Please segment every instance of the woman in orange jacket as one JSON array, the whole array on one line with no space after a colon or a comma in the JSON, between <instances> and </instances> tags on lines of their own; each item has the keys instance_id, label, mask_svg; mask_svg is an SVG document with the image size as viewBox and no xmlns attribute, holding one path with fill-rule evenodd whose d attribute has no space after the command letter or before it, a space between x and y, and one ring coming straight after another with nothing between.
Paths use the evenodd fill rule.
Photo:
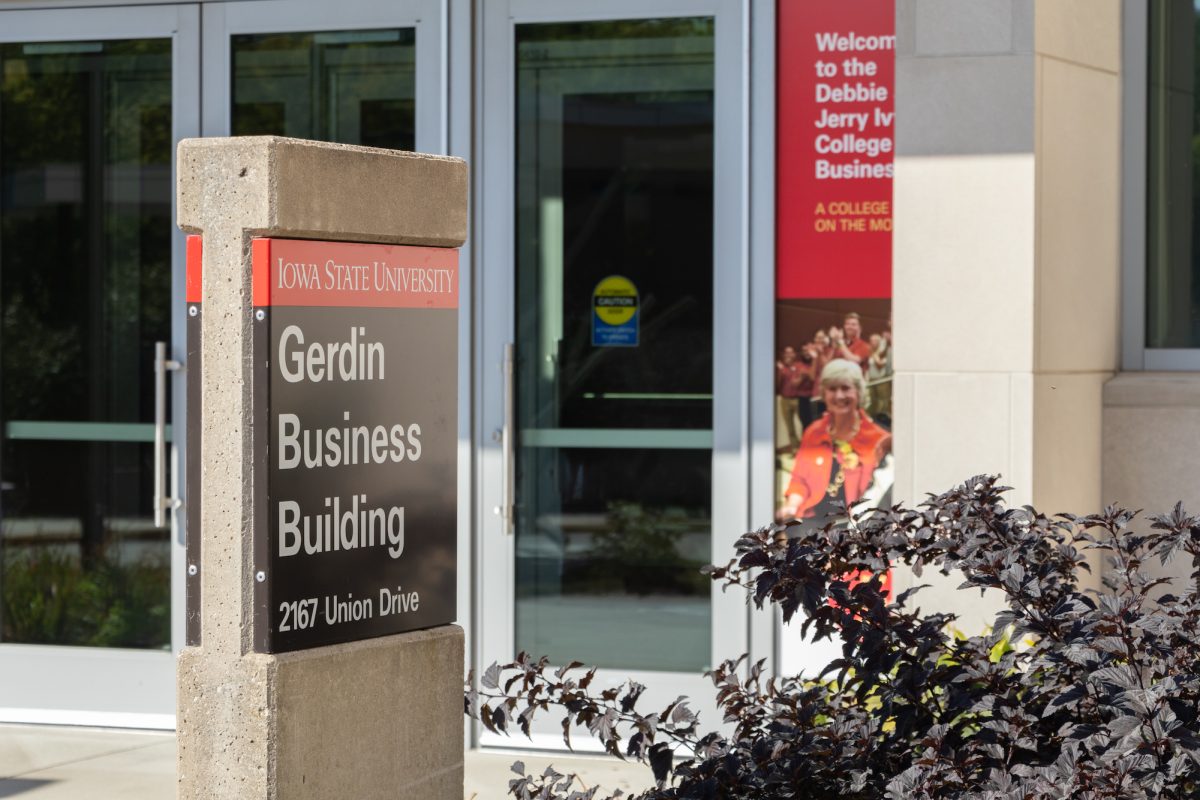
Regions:
<instances>
[{"instance_id":1,"label":"woman in orange jacket","mask_svg":"<svg viewBox=\"0 0 1200 800\"><path fill-rule=\"evenodd\" d=\"M824 415L805 430L796 454L784 504L776 513L779 521L814 520L814 524L824 525L832 514L840 514L841 505L850 506L863 497L872 482L874 471L891 450L891 434L873 422L863 410L866 392L861 366L845 359L834 359L827 363L821 373L819 390L827 409ZM883 592L890 598L892 594L891 574L889 569L881 581ZM866 572L847 575L852 584L866 579Z\"/></svg>"},{"instance_id":2,"label":"woman in orange jacket","mask_svg":"<svg viewBox=\"0 0 1200 800\"><path fill-rule=\"evenodd\" d=\"M891 434L873 422L862 409L865 398L865 386L860 366L846 359L833 359L822 370L819 389L827 412L804 431L796 456L784 503L777 515L780 520L818 518L822 519L840 503L850 505L859 500L871 484L874 471L890 451Z\"/></svg>"}]
</instances>

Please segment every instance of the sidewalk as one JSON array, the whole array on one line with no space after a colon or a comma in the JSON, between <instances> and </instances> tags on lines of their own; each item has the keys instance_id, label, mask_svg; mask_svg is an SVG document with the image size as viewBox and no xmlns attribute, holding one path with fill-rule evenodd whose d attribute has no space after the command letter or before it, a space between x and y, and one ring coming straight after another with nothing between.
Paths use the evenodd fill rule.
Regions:
<instances>
[{"instance_id":1,"label":"sidewalk","mask_svg":"<svg viewBox=\"0 0 1200 800\"><path fill-rule=\"evenodd\" d=\"M171 733L24 725L0 725L0 798L34 800L170 800L175 797L175 736ZM469 751L466 755L466 774L464 800L504 800L511 773L508 766L515 760L523 760L531 771L552 763L561 772L577 772L589 786L595 781L608 790L620 788L627 792L652 785L649 769L637 764L624 764L614 759Z\"/></svg>"}]
</instances>

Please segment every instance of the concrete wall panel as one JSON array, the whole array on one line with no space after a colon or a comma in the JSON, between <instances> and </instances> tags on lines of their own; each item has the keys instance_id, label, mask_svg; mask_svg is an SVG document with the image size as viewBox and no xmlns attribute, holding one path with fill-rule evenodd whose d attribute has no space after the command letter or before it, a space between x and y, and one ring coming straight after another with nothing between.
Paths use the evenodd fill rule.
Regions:
<instances>
[{"instance_id":1,"label":"concrete wall panel","mask_svg":"<svg viewBox=\"0 0 1200 800\"><path fill-rule=\"evenodd\" d=\"M1104 501L1160 513L1167 511L1180 500L1194 513L1200 513L1200 480L1195 465L1200 439L1200 373L1122 373L1104 386L1103 437L1104 476L1102 494Z\"/></svg>"},{"instance_id":2,"label":"concrete wall panel","mask_svg":"<svg viewBox=\"0 0 1200 800\"><path fill-rule=\"evenodd\" d=\"M1105 503L1119 504L1131 509L1144 509L1137 525L1146 528L1151 515L1169 512L1178 501L1192 514L1200 513L1200 481L1197 476L1196 456L1200 442L1200 373L1122 373L1105 384L1103 396L1103 472L1102 495ZM1186 557L1162 567L1152 561L1147 568L1152 574L1185 579L1191 570Z\"/></svg>"},{"instance_id":3,"label":"concrete wall panel","mask_svg":"<svg viewBox=\"0 0 1200 800\"><path fill-rule=\"evenodd\" d=\"M1113 372L1119 364L1120 312L1120 88L1118 76L1051 58L1039 58L1040 96L1038 119L1038 248L1036 368L1048 372L1087 370Z\"/></svg>"},{"instance_id":4,"label":"concrete wall panel","mask_svg":"<svg viewBox=\"0 0 1200 800\"><path fill-rule=\"evenodd\" d=\"M977 57L899 58L896 69L896 148L899 156L1003 153L1027 153L1033 150L1034 71L1032 58L1022 55L996 55Z\"/></svg>"},{"instance_id":5,"label":"concrete wall panel","mask_svg":"<svg viewBox=\"0 0 1200 800\"><path fill-rule=\"evenodd\" d=\"M1121 0L1036 0L1035 46L1038 53L1074 62L1089 67L1115 73L1120 70Z\"/></svg>"},{"instance_id":6,"label":"concrete wall panel","mask_svg":"<svg viewBox=\"0 0 1200 800\"><path fill-rule=\"evenodd\" d=\"M896 159L894 256L894 325L896 336L896 370L905 371L1006 373L1032 370L1034 279L1032 265L1034 257L1034 164L1032 154L1021 155L900 158Z\"/></svg>"},{"instance_id":7,"label":"concrete wall panel","mask_svg":"<svg viewBox=\"0 0 1200 800\"><path fill-rule=\"evenodd\" d=\"M1097 512L1103 505L1099 477L1101 459L1102 413L1102 389L1110 373L1038 373L1034 379L1034 431L1036 480L1033 495L1033 504L1046 513L1067 512L1081 514Z\"/></svg>"},{"instance_id":8,"label":"concrete wall panel","mask_svg":"<svg viewBox=\"0 0 1200 800\"><path fill-rule=\"evenodd\" d=\"M1013 51L1019 53L1033 53L1035 45L1035 27L1034 20L1036 0L1013 0L1012 4L1013 16Z\"/></svg>"},{"instance_id":9,"label":"concrete wall panel","mask_svg":"<svg viewBox=\"0 0 1200 800\"><path fill-rule=\"evenodd\" d=\"M445 708L461 704L464 655L463 631L455 625L279 656L275 683L279 706L274 718L277 797L281 800L315 798L450 798L463 790L462 720L445 714ZM372 765L370 769L354 769L354 764Z\"/></svg>"},{"instance_id":10,"label":"concrete wall panel","mask_svg":"<svg viewBox=\"0 0 1200 800\"><path fill-rule=\"evenodd\" d=\"M917 56L974 55L1010 53L1013 45L1013 17L1011 0L974 0L970 3L959 0L926 0L917 7L915 38L915 52Z\"/></svg>"},{"instance_id":11,"label":"concrete wall panel","mask_svg":"<svg viewBox=\"0 0 1200 800\"><path fill-rule=\"evenodd\" d=\"M973 373L918 373L912 375L912 409L900 408L898 418L913 418L911 431L897 430L897 460L909 471L915 495L903 499L908 502L917 501L929 493L940 493L976 474L1002 474L1006 484L1014 487L1013 502L1029 502L1032 487L1028 483L1033 448L1029 445L1028 378L1023 374Z\"/></svg>"}]
</instances>

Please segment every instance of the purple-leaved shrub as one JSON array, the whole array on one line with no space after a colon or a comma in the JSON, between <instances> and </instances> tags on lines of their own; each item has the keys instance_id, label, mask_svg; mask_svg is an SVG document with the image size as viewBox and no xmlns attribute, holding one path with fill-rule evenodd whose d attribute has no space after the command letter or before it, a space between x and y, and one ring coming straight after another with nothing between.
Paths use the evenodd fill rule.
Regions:
<instances>
[{"instance_id":1,"label":"purple-leaved shrub","mask_svg":"<svg viewBox=\"0 0 1200 800\"><path fill-rule=\"evenodd\" d=\"M812 532L775 524L741 536L731 564L706 570L729 589L744 588L756 605L775 604L811 637L841 641L841 654L819 678L775 677L743 658L728 660L709 672L727 728L706 733L684 698L653 712L639 710L640 684L592 691L593 670L576 663L556 667L526 654L468 680L464 706L491 732L529 731L535 715L559 713L566 744L575 728L590 732L612 755L648 762L658 784L634 796L640 800L811 798L978 798L982 800L1193 798L1200 794L1200 520L1177 508L1136 529L1133 512L1111 507L1094 517L1046 516L1029 507L1006 508L996 478L980 476L911 510L898 507L864 512ZM988 633L970 636L952 634L953 614L923 613L912 605L918 586L889 601L877 578L857 582L841 577L862 572L879 575L896 563L963 575L962 591L996 589L1006 601ZM605 795L553 770L529 776L519 762L508 793L522 800L592 800ZM1181 592L1142 569L1152 560L1166 563L1178 556L1191 557L1191 575ZM1099 551L1108 561L1099 593L1079 586L1087 551Z\"/></svg>"}]
</instances>

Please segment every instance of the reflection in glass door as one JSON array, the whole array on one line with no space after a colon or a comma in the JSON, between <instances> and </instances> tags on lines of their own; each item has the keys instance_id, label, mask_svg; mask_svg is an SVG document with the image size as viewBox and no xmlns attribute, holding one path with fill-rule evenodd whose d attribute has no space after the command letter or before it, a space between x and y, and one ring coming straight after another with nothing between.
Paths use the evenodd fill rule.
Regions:
<instances>
[{"instance_id":1,"label":"reflection in glass door","mask_svg":"<svg viewBox=\"0 0 1200 800\"><path fill-rule=\"evenodd\" d=\"M698 570L710 561L712 536L714 27L711 17L525 25L516 27L516 382L515 649L547 655L557 663L577 659L600 667L698 673L711 665L711 584ZM606 320L605 307L624 301L629 311Z\"/></svg>"},{"instance_id":2,"label":"reflection in glass door","mask_svg":"<svg viewBox=\"0 0 1200 800\"><path fill-rule=\"evenodd\" d=\"M0 44L0 390L2 501L0 523L0 642L169 650L171 643L170 531L152 520L154 412L153 360L156 341L171 341L172 41L168 37L101 41Z\"/></svg>"},{"instance_id":3,"label":"reflection in glass door","mask_svg":"<svg viewBox=\"0 0 1200 800\"><path fill-rule=\"evenodd\" d=\"M296 0L287 4L287 14L281 15L278 0L247 0L234 3L208 3L203 7L205 94L203 100L203 130L206 135L277 135L351 144L436 153L445 151L446 109L444 18L443 0L341 0L335 3Z\"/></svg>"},{"instance_id":4,"label":"reflection in glass door","mask_svg":"<svg viewBox=\"0 0 1200 800\"><path fill-rule=\"evenodd\" d=\"M609 688L630 677L646 687L641 707L660 708L682 694L692 697L707 720L717 713L703 671L717 659L749 650L749 614L740 592L724 593L699 573L701 565L726 562L748 522L749 475L746 364L748 121L744 90L747 5L739 0L610 0L601 6L545 0L511 0L482 6L482 62L479 94L478 337L478 579L477 671L524 651L559 664L575 659L599 666L594 684ZM534 726L534 746L561 747L561 730L549 719ZM481 744L512 745L478 730Z\"/></svg>"},{"instance_id":5,"label":"reflection in glass door","mask_svg":"<svg viewBox=\"0 0 1200 800\"><path fill-rule=\"evenodd\" d=\"M232 135L272 134L343 143L412 150L415 143L415 31L411 28L381 30L254 34L232 36Z\"/></svg>"}]
</instances>

